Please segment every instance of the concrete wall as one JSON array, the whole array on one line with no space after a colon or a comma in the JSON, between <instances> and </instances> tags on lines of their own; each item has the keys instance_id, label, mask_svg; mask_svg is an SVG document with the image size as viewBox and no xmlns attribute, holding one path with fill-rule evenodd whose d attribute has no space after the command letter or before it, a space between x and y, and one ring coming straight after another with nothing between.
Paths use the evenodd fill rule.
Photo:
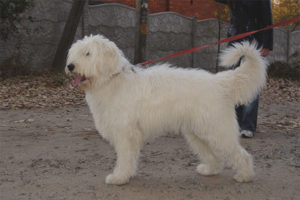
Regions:
<instances>
[{"instance_id":1,"label":"concrete wall","mask_svg":"<svg viewBox=\"0 0 300 200\"><path fill-rule=\"evenodd\" d=\"M202 20L197 22L195 28L195 34L194 45L195 47L200 46L214 42L219 40L219 24L218 20L214 19L208 19L206 20ZM198 67L203 68L209 70L213 70L216 66L218 47L219 46L215 45L204 49L202 49L194 53L194 66L192 67Z\"/></svg>"},{"instance_id":2,"label":"concrete wall","mask_svg":"<svg viewBox=\"0 0 300 200\"><path fill-rule=\"evenodd\" d=\"M30 68L34 70L40 68L48 67L51 65L56 49L58 43L68 15L70 10L72 1L70 0L40 0L38 1L34 1L34 7L22 14L22 23L18 25L19 29L19 33L12 37L7 41L0 41L0 63L8 59L12 62L13 65L21 65ZM32 16L33 22L28 21L27 16Z\"/></svg>"},{"instance_id":3,"label":"concrete wall","mask_svg":"<svg viewBox=\"0 0 300 200\"><path fill-rule=\"evenodd\" d=\"M23 20L19 26L21 31L7 41L0 41L0 64L8 60L14 64L24 66L33 70L39 69L47 67L51 67L55 52L71 7L72 0L40 0L35 2L35 6L22 15L24 19L32 15L34 22ZM211 19L196 21L195 18L188 18L175 13L166 12L148 15L147 44L146 54L147 60L162 57L182 50L217 41L226 38L228 25L215 19ZM104 4L95 6L89 6L85 8L85 12L77 30L76 39L80 39L83 35L96 34L102 34L116 43L121 48L128 59L132 62L134 58L136 22L137 22L135 10L133 8L117 4ZM299 62L300 58L300 31L290 32L279 29L274 29L274 49L269 58L270 62L279 61ZM189 54L168 60L168 62L184 67L198 67L210 70L215 71L217 62L218 46L214 46ZM221 44L220 49L226 48L226 44Z\"/></svg>"},{"instance_id":4,"label":"concrete wall","mask_svg":"<svg viewBox=\"0 0 300 200\"><path fill-rule=\"evenodd\" d=\"M273 35L273 50L268 57L268 58L270 62L279 61L287 62L288 60L288 50L289 46L288 41L288 32L278 28L274 28Z\"/></svg>"},{"instance_id":5,"label":"concrete wall","mask_svg":"<svg viewBox=\"0 0 300 200\"><path fill-rule=\"evenodd\" d=\"M289 58L289 63L300 63L300 31L296 31L289 33L289 52L288 50Z\"/></svg>"},{"instance_id":6,"label":"concrete wall","mask_svg":"<svg viewBox=\"0 0 300 200\"><path fill-rule=\"evenodd\" d=\"M104 35L108 38L116 43L118 47L122 49L126 57L132 62L134 58L135 33L136 19L136 14L135 9L130 7L117 4L105 4L101 5L89 6L88 13L88 30L89 34L100 34Z\"/></svg>"},{"instance_id":7,"label":"concrete wall","mask_svg":"<svg viewBox=\"0 0 300 200\"><path fill-rule=\"evenodd\" d=\"M147 60L150 60L169 55L174 53L180 51L190 48L192 45L192 36L191 38L192 30L192 20L190 19L175 13L159 13L155 14L149 15L148 22L148 30L147 41L146 56ZM167 61L183 67L188 67L192 66L192 54L187 54L182 56L170 59Z\"/></svg>"}]
</instances>

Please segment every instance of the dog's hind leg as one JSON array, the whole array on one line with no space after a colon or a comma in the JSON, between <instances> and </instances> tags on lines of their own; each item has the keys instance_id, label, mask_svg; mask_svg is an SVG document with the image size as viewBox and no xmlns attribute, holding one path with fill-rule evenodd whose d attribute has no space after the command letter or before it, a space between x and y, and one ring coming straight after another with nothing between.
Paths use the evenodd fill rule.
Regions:
<instances>
[{"instance_id":1,"label":"dog's hind leg","mask_svg":"<svg viewBox=\"0 0 300 200\"><path fill-rule=\"evenodd\" d=\"M198 156L202 163L197 166L197 172L201 174L202 175L215 175L221 172L223 168L223 163L219 160L217 158L209 147L206 142L202 141L199 137L192 133L188 132L187 131L184 135L188 143L192 149L194 153Z\"/></svg>"},{"instance_id":2,"label":"dog's hind leg","mask_svg":"<svg viewBox=\"0 0 300 200\"><path fill-rule=\"evenodd\" d=\"M253 168L253 163L252 156L242 147L238 144L234 144L234 146L225 146L227 147L222 150L221 149L218 151L223 151L222 155L223 153L224 158L226 158L226 162L232 169L236 171L236 173L233 178L238 182L248 182L252 180L255 174Z\"/></svg>"},{"instance_id":3,"label":"dog's hind leg","mask_svg":"<svg viewBox=\"0 0 300 200\"><path fill-rule=\"evenodd\" d=\"M253 167L253 161L252 157L245 149L240 146L241 147L237 147L237 151L235 155L232 155L233 159L232 160L232 166L235 171L236 169L236 173L233 178L238 182L248 182L252 180L255 175Z\"/></svg>"},{"instance_id":4,"label":"dog's hind leg","mask_svg":"<svg viewBox=\"0 0 300 200\"><path fill-rule=\"evenodd\" d=\"M219 159L223 159L226 164L234 170L236 171L236 174L234 175L234 179L239 182L248 182L252 180L255 174L253 169L253 165L252 156L240 145L238 140L238 136L234 137L222 137L222 139L217 138L208 140L209 144L213 149L213 151L215 154ZM237 133L234 135L238 135Z\"/></svg>"},{"instance_id":5,"label":"dog's hind leg","mask_svg":"<svg viewBox=\"0 0 300 200\"><path fill-rule=\"evenodd\" d=\"M106 183L109 184L113 184L120 185L128 183L130 178L131 177L135 175L137 169L139 154L140 154L140 150L142 146L142 141L140 137L140 134L130 134L130 136L128 135L124 137L119 137L117 141L114 144L115 149L117 154L117 158L116 165L112 174L109 174L106 178Z\"/></svg>"}]
</instances>

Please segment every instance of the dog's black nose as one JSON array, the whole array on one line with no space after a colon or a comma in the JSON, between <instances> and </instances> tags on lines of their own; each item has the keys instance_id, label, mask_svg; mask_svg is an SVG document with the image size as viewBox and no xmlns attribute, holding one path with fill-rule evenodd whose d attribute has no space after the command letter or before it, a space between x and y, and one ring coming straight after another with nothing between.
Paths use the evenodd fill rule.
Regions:
<instances>
[{"instance_id":1,"label":"dog's black nose","mask_svg":"<svg viewBox=\"0 0 300 200\"><path fill-rule=\"evenodd\" d=\"M72 72L73 71L75 67L74 64L70 64L67 66L70 72Z\"/></svg>"}]
</instances>

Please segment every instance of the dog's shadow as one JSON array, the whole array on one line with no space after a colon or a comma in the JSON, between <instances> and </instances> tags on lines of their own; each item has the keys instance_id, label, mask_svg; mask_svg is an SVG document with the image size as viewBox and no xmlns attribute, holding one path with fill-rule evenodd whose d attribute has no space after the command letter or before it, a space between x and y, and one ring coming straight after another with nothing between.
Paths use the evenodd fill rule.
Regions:
<instances>
[{"instance_id":1,"label":"dog's shadow","mask_svg":"<svg viewBox=\"0 0 300 200\"><path fill-rule=\"evenodd\" d=\"M105 199L145 199L149 200L166 199L210 199L215 198L218 196L223 198L223 199L235 197L241 197L244 195L251 195L251 190L253 193L253 184L249 183L238 183L234 181L230 170L225 170L221 175L213 176L203 176L196 174L187 175L186 173L182 174L177 174L173 176L167 173L163 178L154 174L150 175L145 175L144 173L140 173L135 177L131 179L129 183L121 186L110 185L106 185L98 190L100 196L104 194L99 191L112 190L114 194L112 198L105 197Z\"/></svg>"}]
</instances>

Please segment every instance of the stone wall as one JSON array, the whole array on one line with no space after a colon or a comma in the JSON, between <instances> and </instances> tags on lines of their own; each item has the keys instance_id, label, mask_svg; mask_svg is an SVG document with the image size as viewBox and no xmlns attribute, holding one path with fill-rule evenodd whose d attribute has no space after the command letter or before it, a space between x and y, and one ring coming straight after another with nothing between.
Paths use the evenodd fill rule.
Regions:
<instances>
[{"instance_id":1,"label":"stone wall","mask_svg":"<svg viewBox=\"0 0 300 200\"><path fill-rule=\"evenodd\" d=\"M18 34L7 41L0 41L0 65L9 61L14 64L35 70L50 67L53 61L55 52L71 7L72 0L40 0L35 2L35 6L22 15L26 20L27 16L33 16L33 22L23 20L19 26L20 30ZM210 19L198 21L194 18L188 18L176 13L167 12L163 13L150 14L148 17L147 41L146 56L147 60L161 57L186 49L220 40L226 38L227 33L228 24L214 19ZM130 7L118 4L103 4L85 7L85 12L78 28L76 39L82 38L83 35L96 34L102 34L117 44L121 48L128 59L132 62L134 58L136 23L137 22L135 9ZM291 62L299 62L300 58L300 31L290 32L279 29L274 29L274 49L269 58L270 62L278 61ZM214 46L192 53L168 60L168 62L184 67L198 67L214 71L216 70L218 50L219 46ZM224 49L227 44L222 44L219 49Z\"/></svg>"}]
</instances>

